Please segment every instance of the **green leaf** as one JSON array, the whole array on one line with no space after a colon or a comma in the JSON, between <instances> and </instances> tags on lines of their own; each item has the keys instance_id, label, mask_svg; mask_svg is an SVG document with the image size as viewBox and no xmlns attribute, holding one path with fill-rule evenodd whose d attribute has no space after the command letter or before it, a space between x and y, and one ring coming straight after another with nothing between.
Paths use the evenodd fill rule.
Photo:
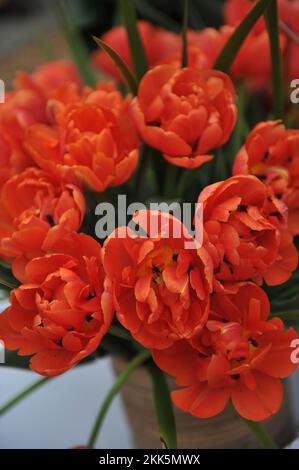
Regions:
<instances>
[{"instance_id":1,"label":"green leaf","mask_svg":"<svg viewBox=\"0 0 299 470\"><path fill-rule=\"evenodd\" d=\"M156 413L161 441L166 449L176 449L177 447L176 424L168 385L164 373L151 361L147 367L150 373L153 385L154 401L155 403Z\"/></svg>"},{"instance_id":2,"label":"green leaf","mask_svg":"<svg viewBox=\"0 0 299 470\"><path fill-rule=\"evenodd\" d=\"M265 427L259 422L255 422L242 418L256 438L260 445L262 449L278 449L278 446L270 435Z\"/></svg>"},{"instance_id":3,"label":"green leaf","mask_svg":"<svg viewBox=\"0 0 299 470\"><path fill-rule=\"evenodd\" d=\"M180 29L180 25L160 9L153 4L147 0L134 0L135 7L138 13L140 13L143 17L151 22L155 23L164 28L178 33Z\"/></svg>"},{"instance_id":4,"label":"green leaf","mask_svg":"<svg viewBox=\"0 0 299 470\"><path fill-rule=\"evenodd\" d=\"M17 288L20 284L18 280L14 277L10 268L5 266L1 263L0 264L0 284L11 289Z\"/></svg>"},{"instance_id":5,"label":"green leaf","mask_svg":"<svg viewBox=\"0 0 299 470\"><path fill-rule=\"evenodd\" d=\"M49 377L43 377L43 378L21 391L20 393L10 400L0 408L0 416L1 416L7 412L14 406L25 398L38 388L49 380Z\"/></svg>"},{"instance_id":6,"label":"green leaf","mask_svg":"<svg viewBox=\"0 0 299 470\"><path fill-rule=\"evenodd\" d=\"M120 390L122 386L137 367L139 366L147 360L148 360L151 354L149 350L142 350L133 358L123 370L117 378L114 384L107 394L101 406L97 416L88 440L87 446L91 448L94 447L96 440L101 428L103 422L109 408L114 398Z\"/></svg>"},{"instance_id":7,"label":"green leaf","mask_svg":"<svg viewBox=\"0 0 299 470\"><path fill-rule=\"evenodd\" d=\"M146 56L140 36L137 27L137 20L135 8L132 0L120 0L120 6L124 24L126 28L127 32L130 51L132 62L136 77L139 82L148 69L148 64Z\"/></svg>"},{"instance_id":8,"label":"green leaf","mask_svg":"<svg viewBox=\"0 0 299 470\"><path fill-rule=\"evenodd\" d=\"M215 62L214 67L215 69L220 70L224 72L228 72L234 61L243 43L255 24L258 20L264 13L266 9L274 0L259 0L240 24L236 29L230 38L225 45Z\"/></svg>"},{"instance_id":9,"label":"green leaf","mask_svg":"<svg viewBox=\"0 0 299 470\"><path fill-rule=\"evenodd\" d=\"M91 66L90 56L86 46L82 38L79 30L73 18L70 2L64 0L59 0L53 3L54 10L59 24L68 45L75 64L76 64L82 79L86 84L92 87L96 86L96 79Z\"/></svg>"},{"instance_id":10,"label":"green leaf","mask_svg":"<svg viewBox=\"0 0 299 470\"><path fill-rule=\"evenodd\" d=\"M267 27L270 43L271 54L272 70L273 101L274 115L276 119L282 119L284 114L284 98L283 75L282 59L281 54L279 36L279 21L277 0L274 0L265 11L264 15Z\"/></svg>"},{"instance_id":11,"label":"green leaf","mask_svg":"<svg viewBox=\"0 0 299 470\"><path fill-rule=\"evenodd\" d=\"M184 10L183 17L182 38L182 68L187 67L188 65L188 45L187 36L188 28L189 8L189 0L184 0Z\"/></svg>"},{"instance_id":12,"label":"green leaf","mask_svg":"<svg viewBox=\"0 0 299 470\"><path fill-rule=\"evenodd\" d=\"M114 63L118 70L122 76L129 89L134 96L137 94L138 85L136 79L131 71L127 65L116 51L103 41L97 37L93 36L94 41L107 53Z\"/></svg>"}]
</instances>

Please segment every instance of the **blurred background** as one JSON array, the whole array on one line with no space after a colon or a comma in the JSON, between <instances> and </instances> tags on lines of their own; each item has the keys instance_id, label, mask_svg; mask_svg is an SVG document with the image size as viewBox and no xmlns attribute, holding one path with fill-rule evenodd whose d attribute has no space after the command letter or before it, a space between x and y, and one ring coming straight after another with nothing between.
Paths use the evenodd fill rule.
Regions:
<instances>
[{"instance_id":1,"label":"blurred background","mask_svg":"<svg viewBox=\"0 0 299 470\"><path fill-rule=\"evenodd\" d=\"M30 72L36 65L52 59L65 58L70 56L65 39L65 26L61 20L61 13L65 12L75 26L88 52L97 47L92 39L92 35L100 36L106 31L120 22L119 8L117 0L0 0L0 77L9 85L16 71L21 69ZM135 0L138 17L160 25L172 31L179 32L182 24L183 0ZM190 7L190 28L200 29L206 26L219 26L222 21L222 0L194 0Z\"/></svg>"}]
</instances>

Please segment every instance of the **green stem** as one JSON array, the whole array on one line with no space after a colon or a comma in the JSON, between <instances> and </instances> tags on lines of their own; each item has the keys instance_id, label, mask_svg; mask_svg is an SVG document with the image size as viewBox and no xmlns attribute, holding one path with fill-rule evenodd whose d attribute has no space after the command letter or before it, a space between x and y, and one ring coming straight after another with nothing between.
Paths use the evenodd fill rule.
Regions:
<instances>
[{"instance_id":1,"label":"green stem","mask_svg":"<svg viewBox=\"0 0 299 470\"><path fill-rule=\"evenodd\" d=\"M120 374L106 396L97 416L88 441L87 446L93 448L95 444L100 429L110 405L117 394L120 390L122 386L136 368L149 359L151 355L150 351L146 350L143 350L137 354Z\"/></svg>"},{"instance_id":2,"label":"green stem","mask_svg":"<svg viewBox=\"0 0 299 470\"><path fill-rule=\"evenodd\" d=\"M250 421L246 419L242 418L256 438L263 449L278 449L278 446L266 429L261 423L257 422Z\"/></svg>"},{"instance_id":3,"label":"green stem","mask_svg":"<svg viewBox=\"0 0 299 470\"><path fill-rule=\"evenodd\" d=\"M153 394L160 437L163 447L170 449L177 449L177 443L176 426L172 403L168 384L164 373L157 367L153 361L150 361L147 366L152 380L153 388Z\"/></svg>"},{"instance_id":4,"label":"green stem","mask_svg":"<svg viewBox=\"0 0 299 470\"><path fill-rule=\"evenodd\" d=\"M271 52L272 72L273 100L274 114L276 119L282 119L284 114L284 98L283 75L282 60L281 55L279 35L279 22L278 7L277 0L274 0L269 6L266 10L264 15L268 31Z\"/></svg>"},{"instance_id":5,"label":"green stem","mask_svg":"<svg viewBox=\"0 0 299 470\"><path fill-rule=\"evenodd\" d=\"M228 171L229 167L228 162L228 157L227 153L222 151L222 149L218 149L218 150L214 158L215 168L216 177L215 179L216 181L220 181L225 180L228 176L232 175L228 175Z\"/></svg>"},{"instance_id":6,"label":"green stem","mask_svg":"<svg viewBox=\"0 0 299 470\"><path fill-rule=\"evenodd\" d=\"M287 128L291 128L296 127L296 123L298 118L299 112L299 107L298 105L294 105L288 115L285 121L286 121L286 126Z\"/></svg>"},{"instance_id":7,"label":"green stem","mask_svg":"<svg viewBox=\"0 0 299 470\"><path fill-rule=\"evenodd\" d=\"M12 399L5 404L5 405L0 408L0 417L8 411L19 402L25 398L30 394L37 389L47 381L49 380L49 377L43 377L42 379L38 381L26 388L20 393Z\"/></svg>"},{"instance_id":8,"label":"green stem","mask_svg":"<svg viewBox=\"0 0 299 470\"><path fill-rule=\"evenodd\" d=\"M168 164L166 172L166 175L164 185L164 196L167 198L172 198L176 191L176 182L177 172L178 168L174 165L170 164Z\"/></svg>"},{"instance_id":9,"label":"green stem","mask_svg":"<svg viewBox=\"0 0 299 470\"><path fill-rule=\"evenodd\" d=\"M182 38L182 68L187 67L188 65L188 45L187 36L188 28L189 8L189 0L184 0L184 10L183 17Z\"/></svg>"},{"instance_id":10,"label":"green stem","mask_svg":"<svg viewBox=\"0 0 299 470\"><path fill-rule=\"evenodd\" d=\"M245 114L246 112L246 99L247 95L244 87L239 85L237 92L237 97L238 113L237 122L233 133L231 146L230 147L230 153L231 157L230 164L232 164L238 151L239 151L244 142L249 131L248 125Z\"/></svg>"},{"instance_id":11,"label":"green stem","mask_svg":"<svg viewBox=\"0 0 299 470\"><path fill-rule=\"evenodd\" d=\"M16 279L12 273L11 268L12 267L4 265L0 260L0 285L2 285L9 288L10 289L14 289L19 287L20 286L20 282Z\"/></svg>"},{"instance_id":12,"label":"green stem","mask_svg":"<svg viewBox=\"0 0 299 470\"><path fill-rule=\"evenodd\" d=\"M148 166L152 149L146 144L142 143L140 149L140 163L137 171L136 182L135 196L135 200L139 200L138 199L140 195Z\"/></svg>"},{"instance_id":13,"label":"green stem","mask_svg":"<svg viewBox=\"0 0 299 470\"><path fill-rule=\"evenodd\" d=\"M206 186L206 182L203 180L204 174L201 167L200 168L190 169L186 169L181 172L177 186L176 192L176 196L179 198L183 198L185 192L188 189L196 182L197 186L197 191L201 188L203 189L204 186ZM210 162L211 166L212 162Z\"/></svg>"},{"instance_id":14,"label":"green stem","mask_svg":"<svg viewBox=\"0 0 299 470\"><path fill-rule=\"evenodd\" d=\"M151 163L154 175L156 182L156 194L162 195L163 193L166 175L169 163L163 158L163 156L160 151L157 150L152 148L151 151Z\"/></svg>"},{"instance_id":15,"label":"green stem","mask_svg":"<svg viewBox=\"0 0 299 470\"><path fill-rule=\"evenodd\" d=\"M131 341L132 339L132 338L127 330L125 330L117 326L113 325L111 325L108 331L108 333L112 335L121 339L123 339Z\"/></svg>"},{"instance_id":16,"label":"green stem","mask_svg":"<svg viewBox=\"0 0 299 470\"><path fill-rule=\"evenodd\" d=\"M192 181L192 175L194 170L191 170L187 169L183 171L181 176L180 177L177 189L177 193L178 197L181 197L184 193L186 189L190 186L190 182Z\"/></svg>"},{"instance_id":17,"label":"green stem","mask_svg":"<svg viewBox=\"0 0 299 470\"><path fill-rule=\"evenodd\" d=\"M0 285L11 290L12 290L18 287L18 286L15 285L9 282L4 279L1 279L0 277Z\"/></svg>"}]
</instances>

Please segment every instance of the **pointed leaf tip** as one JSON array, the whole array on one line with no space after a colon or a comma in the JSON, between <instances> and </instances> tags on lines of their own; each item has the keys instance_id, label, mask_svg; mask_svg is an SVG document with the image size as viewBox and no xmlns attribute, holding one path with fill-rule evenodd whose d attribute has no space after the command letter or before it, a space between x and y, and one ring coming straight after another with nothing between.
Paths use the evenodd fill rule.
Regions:
<instances>
[{"instance_id":1,"label":"pointed leaf tip","mask_svg":"<svg viewBox=\"0 0 299 470\"><path fill-rule=\"evenodd\" d=\"M93 36L94 41L104 50L111 59L117 68L127 85L132 94L136 96L138 88L138 85L135 77L132 72L124 61L118 53L106 43L98 37Z\"/></svg>"}]
</instances>

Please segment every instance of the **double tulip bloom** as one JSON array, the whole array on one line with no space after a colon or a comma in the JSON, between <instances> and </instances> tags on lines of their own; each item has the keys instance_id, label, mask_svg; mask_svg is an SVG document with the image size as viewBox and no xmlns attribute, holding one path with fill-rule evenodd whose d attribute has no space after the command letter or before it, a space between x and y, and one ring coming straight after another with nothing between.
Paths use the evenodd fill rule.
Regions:
<instances>
[{"instance_id":1,"label":"double tulip bloom","mask_svg":"<svg viewBox=\"0 0 299 470\"><path fill-rule=\"evenodd\" d=\"M237 113L235 102L235 90L229 77L224 73L213 70L198 70L190 68L179 70L175 67L170 65L161 65L148 72L141 81L137 97L132 101L132 112L138 130L142 139L151 146L161 151L170 163L183 167L197 167L214 158L209 152L224 144L228 139L234 127Z\"/></svg>"},{"instance_id":2,"label":"double tulip bloom","mask_svg":"<svg viewBox=\"0 0 299 470\"><path fill-rule=\"evenodd\" d=\"M29 129L26 138L26 146L33 159L42 168L68 182L82 184L90 190L102 193L108 186L120 185L130 177L138 162L138 151L139 143L135 129L129 115L130 97L123 99L118 91L111 87L100 87L96 90L84 90L82 94L71 96L67 104L57 100L51 102L51 111L53 115L54 125L48 126L37 124Z\"/></svg>"},{"instance_id":3,"label":"double tulip bloom","mask_svg":"<svg viewBox=\"0 0 299 470\"><path fill-rule=\"evenodd\" d=\"M184 227L177 219L158 212L140 211L133 218L133 222L147 233L148 227L154 227L156 231L148 236L139 236L129 228L119 228L105 241L103 261L105 272L111 284L118 319L131 333L136 340L148 348L164 348L183 338L190 338L202 329L209 315L209 295L211 291L213 269L211 260L205 249L186 249L186 243L195 243Z\"/></svg>"},{"instance_id":4,"label":"double tulip bloom","mask_svg":"<svg viewBox=\"0 0 299 470\"><path fill-rule=\"evenodd\" d=\"M64 184L37 168L29 168L23 172L9 179L5 184L0 192L0 255L2 259L12 263L12 269L14 274L20 281L24 281L24 270L28 261L44 254L49 250L54 239L67 233L79 230L85 214L85 202L83 194L79 188L73 185Z\"/></svg>"},{"instance_id":5,"label":"double tulip bloom","mask_svg":"<svg viewBox=\"0 0 299 470\"><path fill-rule=\"evenodd\" d=\"M289 211L288 220L289 230L295 235L299 234L299 130L286 130L284 125L279 121L269 121L260 123L250 132L244 145L238 153L235 159L233 170L234 174L249 174L257 176L268 187L269 195L273 195L280 200L287 206Z\"/></svg>"},{"instance_id":6,"label":"double tulip bloom","mask_svg":"<svg viewBox=\"0 0 299 470\"><path fill-rule=\"evenodd\" d=\"M51 117L48 111L48 101L59 96L63 96L65 83L72 83L72 86L80 88L81 84L78 74L74 66L71 62L63 61L55 61L37 68L33 74L29 75L24 72L19 72L15 80L15 90L11 92L6 93L5 100L5 104L1 104L0 113L0 186L11 176L20 172L33 164L31 157L24 144L26 131L28 127L35 123L51 123Z\"/></svg>"},{"instance_id":7,"label":"double tulip bloom","mask_svg":"<svg viewBox=\"0 0 299 470\"><path fill-rule=\"evenodd\" d=\"M297 336L293 327L285 332L282 321L277 318L268 319L269 313L269 302L263 290L252 284L245 284L239 287L238 292L232 295L215 294L212 298L210 315L205 327L199 336L191 341L178 342L168 349L153 351L153 358L160 368L176 378L177 385L184 388L171 393L174 403L182 410L200 418L212 417L223 411L230 399L241 417L254 421L263 421L279 410L283 396L283 387L280 379L289 376L297 366L291 362L291 343Z\"/></svg>"},{"instance_id":8,"label":"double tulip bloom","mask_svg":"<svg viewBox=\"0 0 299 470\"><path fill-rule=\"evenodd\" d=\"M18 349L19 355L32 356L29 367L40 374L47 376L55 376L66 371L91 354L99 345L102 338L107 332L113 317L113 309L108 292L104 287L104 273L101 260L101 247L94 239L84 234L74 233L63 239L59 239L52 247L55 253L32 259L26 266L24 283L11 294L11 305L0 317L0 325L1 337L5 342L6 347L13 350Z\"/></svg>"},{"instance_id":9,"label":"double tulip bloom","mask_svg":"<svg viewBox=\"0 0 299 470\"><path fill-rule=\"evenodd\" d=\"M298 264L298 252L293 242L293 238L287 229L287 208L282 201L268 195L267 186L256 177L249 175L236 175L222 182L218 182L205 188L199 196L198 202L203 204L204 222L204 244L213 259L214 269L214 287L217 291L234 289L236 282L253 279L261 283L263 278L270 285L277 285L287 281Z\"/></svg>"}]
</instances>

